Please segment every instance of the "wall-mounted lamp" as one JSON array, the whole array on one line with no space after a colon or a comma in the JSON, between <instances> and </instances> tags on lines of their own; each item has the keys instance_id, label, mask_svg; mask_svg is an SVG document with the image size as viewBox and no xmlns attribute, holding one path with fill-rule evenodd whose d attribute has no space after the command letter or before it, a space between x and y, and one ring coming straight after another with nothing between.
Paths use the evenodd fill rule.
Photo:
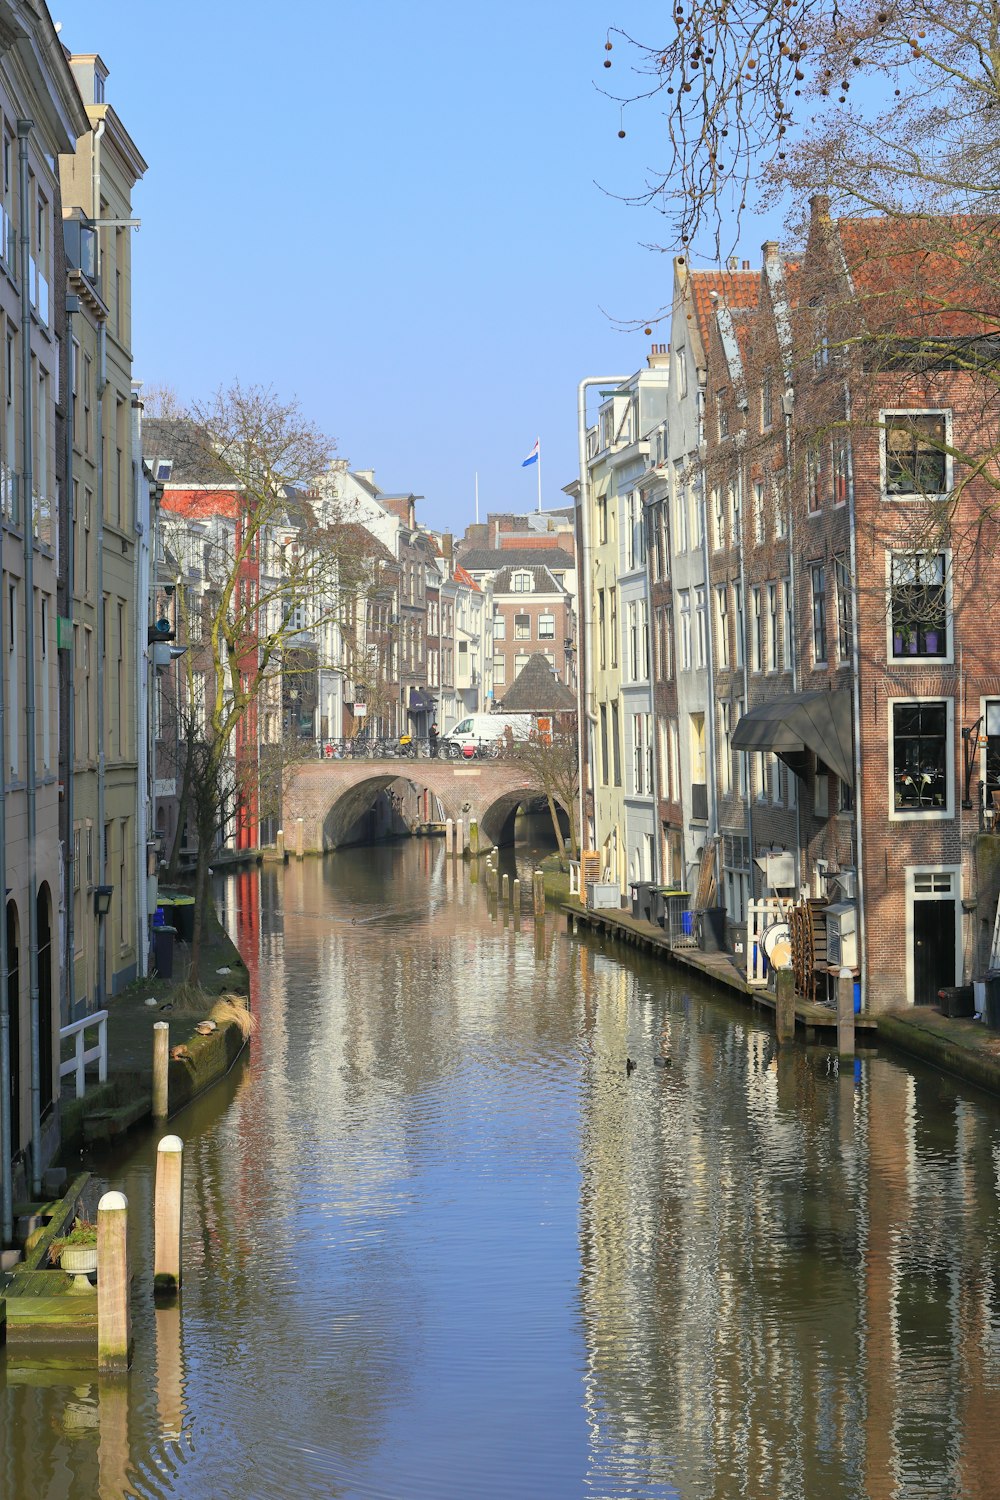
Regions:
<instances>
[{"instance_id":1,"label":"wall-mounted lamp","mask_svg":"<svg viewBox=\"0 0 1000 1500\"><path fill-rule=\"evenodd\" d=\"M114 885L97 885L94 889L94 899L95 913L99 916L106 916L110 912L111 902L114 890Z\"/></svg>"}]
</instances>

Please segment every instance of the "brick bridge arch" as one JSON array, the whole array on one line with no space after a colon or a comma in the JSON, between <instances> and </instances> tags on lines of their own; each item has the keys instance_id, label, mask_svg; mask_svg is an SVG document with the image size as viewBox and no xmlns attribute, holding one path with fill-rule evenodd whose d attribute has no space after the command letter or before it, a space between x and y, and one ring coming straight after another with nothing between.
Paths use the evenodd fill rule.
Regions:
<instances>
[{"instance_id":1,"label":"brick bridge arch","mask_svg":"<svg viewBox=\"0 0 1000 1500\"><path fill-rule=\"evenodd\" d=\"M377 794L401 779L438 796L446 817L464 823L467 848L469 823L478 823L481 851L489 848L503 836L506 825L520 803L541 795L524 767L514 760L488 760L471 765L443 760L420 760L401 764L399 760L346 760L308 762L292 770L285 795L283 817L287 848L294 849L296 820L303 819L302 852L319 854L339 847Z\"/></svg>"}]
</instances>

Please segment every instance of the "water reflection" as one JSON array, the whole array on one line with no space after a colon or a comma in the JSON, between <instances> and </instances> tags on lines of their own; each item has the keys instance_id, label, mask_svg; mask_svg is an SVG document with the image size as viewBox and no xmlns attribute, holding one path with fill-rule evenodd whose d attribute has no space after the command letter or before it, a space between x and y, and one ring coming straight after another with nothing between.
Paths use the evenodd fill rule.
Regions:
<instances>
[{"instance_id":1,"label":"water reflection","mask_svg":"<svg viewBox=\"0 0 1000 1500\"><path fill-rule=\"evenodd\" d=\"M104 1382L78 1358L34 1368L12 1349L0 1364L0 1495L241 1497L709 1497L986 1497L997 1493L992 1458L1000 1413L997 1190L1000 1120L996 1106L932 1074L874 1056L841 1073L824 1050L778 1049L751 1013L646 960L567 933L560 915L514 924L435 840L235 876L222 891L251 973L261 1025L248 1063L172 1124L185 1139L185 1288L178 1302L153 1308L149 1282L155 1142L98 1162L102 1179L127 1191L134 1229L136 1363L125 1382Z\"/></svg>"}]
</instances>

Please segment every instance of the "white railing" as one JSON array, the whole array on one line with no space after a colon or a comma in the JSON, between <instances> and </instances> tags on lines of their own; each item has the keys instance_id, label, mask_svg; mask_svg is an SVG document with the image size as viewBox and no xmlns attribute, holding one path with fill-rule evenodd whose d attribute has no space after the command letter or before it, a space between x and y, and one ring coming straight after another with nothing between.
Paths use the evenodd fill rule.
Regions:
<instances>
[{"instance_id":1,"label":"white railing","mask_svg":"<svg viewBox=\"0 0 1000 1500\"><path fill-rule=\"evenodd\" d=\"M88 1063L97 1061L99 1066L99 1083L107 1082L107 1010L101 1010L60 1029L60 1040L74 1038L74 1056L60 1064L59 1074L60 1080L75 1073L76 1098L81 1098L85 1091L85 1070ZM87 1051L84 1046L85 1034L87 1030L96 1026L98 1031L98 1042Z\"/></svg>"},{"instance_id":2,"label":"white railing","mask_svg":"<svg viewBox=\"0 0 1000 1500\"><path fill-rule=\"evenodd\" d=\"M760 939L765 929L777 922L787 920L792 904L784 898L770 897L748 902L746 936L746 975L748 986L767 986L767 965Z\"/></svg>"},{"instance_id":3,"label":"white railing","mask_svg":"<svg viewBox=\"0 0 1000 1500\"><path fill-rule=\"evenodd\" d=\"M580 882L580 861L571 859L569 862L569 892L570 896L580 896L581 889Z\"/></svg>"}]
</instances>

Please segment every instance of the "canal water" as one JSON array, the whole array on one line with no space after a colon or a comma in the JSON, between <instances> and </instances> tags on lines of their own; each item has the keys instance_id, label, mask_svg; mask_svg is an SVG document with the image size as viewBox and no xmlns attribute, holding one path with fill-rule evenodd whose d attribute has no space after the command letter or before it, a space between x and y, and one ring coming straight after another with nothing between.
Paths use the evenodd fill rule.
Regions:
<instances>
[{"instance_id":1,"label":"canal water","mask_svg":"<svg viewBox=\"0 0 1000 1500\"><path fill-rule=\"evenodd\" d=\"M403 1500L612 1500L616 1497L929 1497L996 1497L1000 1412L1000 1110L942 1076L875 1055L841 1071L824 1048L777 1050L769 1025L681 972L566 930L565 918L550 911L542 931L489 915L484 884L446 860L440 841L418 841L231 877L218 894L251 969L260 1024L248 1061L174 1123L185 1139L185 1284L179 1304L155 1310L150 1296L151 1145L93 1164L129 1197L135 1245L135 1362L127 1381L103 1382L78 1358L29 1364L10 1350L0 1362L0 1492L5 1500L141 1496L210 1500L332 1497Z\"/></svg>"}]
</instances>

